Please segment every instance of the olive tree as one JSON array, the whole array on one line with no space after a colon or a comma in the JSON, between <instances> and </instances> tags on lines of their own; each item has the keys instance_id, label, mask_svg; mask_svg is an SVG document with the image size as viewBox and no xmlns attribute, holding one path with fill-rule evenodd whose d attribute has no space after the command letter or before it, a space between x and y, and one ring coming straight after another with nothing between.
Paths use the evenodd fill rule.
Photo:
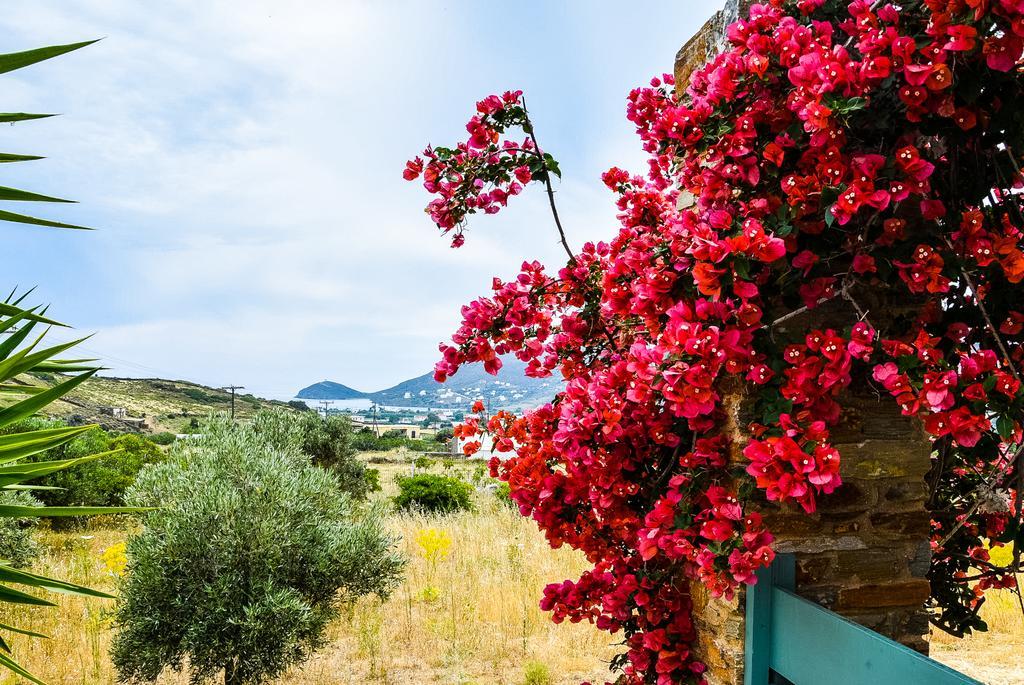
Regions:
<instances>
[{"instance_id":1,"label":"olive tree","mask_svg":"<svg viewBox=\"0 0 1024 685\"><path fill-rule=\"evenodd\" d=\"M396 552L395 541L384 529L379 508L356 508L331 473L316 466L289 441L272 440L252 425L234 425L220 418L203 427L203 437L176 443L166 463L145 467L127 497L132 505L161 507L143 515L144 529L127 543L128 568L120 583L120 598L115 615L116 633L111 654L123 682L153 682L166 667L179 671L187 664L192 682L203 682L223 672L226 685L263 682L303 659L323 643L325 629L344 603L371 592L385 598L400 579L405 560Z\"/></svg>"},{"instance_id":2,"label":"olive tree","mask_svg":"<svg viewBox=\"0 0 1024 685\"><path fill-rule=\"evenodd\" d=\"M253 419L253 427L273 443L296 447L314 464L330 471L336 476L341 489L357 500L365 500L372 491L380 489L373 471L357 458L357 450L354 443L352 422L346 417L333 415L324 417L315 412L289 413L278 411L260 411Z\"/></svg>"}]
</instances>

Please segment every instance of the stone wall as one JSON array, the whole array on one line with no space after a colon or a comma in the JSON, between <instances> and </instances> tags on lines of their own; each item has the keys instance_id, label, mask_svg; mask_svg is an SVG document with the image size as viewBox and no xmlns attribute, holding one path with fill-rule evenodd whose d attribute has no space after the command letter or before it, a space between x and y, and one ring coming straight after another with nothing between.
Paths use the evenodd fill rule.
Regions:
<instances>
[{"instance_id":1,"label":"stone wall","mask_svg":"<svg viewBox=\"0 0 1024 685\"><path fill-rule=\"evenodd\" d=\"M865 382L842 398L842 422L832 430L832 442L840 452L843 485L831 495L818 498L818 511L813 515L762 500L758 507L776 538L775 550L796 556L796 593L916 650L927 653L928 620L923 605L930 592L926 574L930 563L929 522L925 477L930 467L930 445L917 421L901 416L893 401L875 396ZM700 584L693 585L695 623L701 634L695 651L708 666L709 685L739 685L742 681L745 620L745 593L741 591L733 600L711 598ZM735 459L746 440L743 431L749 420L744 415L745 400L738 392L730 398Z\"/></svg>"},{"instance_id":2,"label":"stone wall","mask_svg":"<svg viewBox=\"0 0 1024 685\"><path fill-rule=\"evenodd\" d=\"M682 93L693 71L705 63L722 49L724 44L725 29L743 13L747 12L754 0L725 0L723 9L715 13L698 32L683 45L675 56L674 73L677 92Z\"/></svg>"},{"instance_id":3,"label":"stone wall","mask_svg":"<svg viewBox=\"0 0 1024 685\"><path fill-rule=\"evenodd\" d=\"M776 535L776 551L795 554L797 564L796 593L926 654L928 625L924 604L930 592L926 575L930 561L926 475L931 466L930 444L917 421L901 415L892 398L879 396L866 378L856 379L841 403L844 407L840 424L831 430L833 443L840 452L843 485L831 495L818 498L818 511L812 516L763 501L758 504L769 528ZM700 635L694 653L708 665L707 678L710 685L742 685L743 679L745 616L745 594L742 590L731 600L711 598L702 585L693 585L694 620ZM724 46L724 29L751 5L750 0L727 0L726 6L677 52L675 65L676 89L682 94L692 73ZM779 336L796 336L811 328L842 327L852 324L849 305L838 301L797 317L774 329ZM902 312L916 308L914 301L894 303L888 293L876 291L857 293L858 301L872 312L874 325L897 325ZM732 460L745 464L741 451L746 442L747 403L739 387L728 394L733 445Z\"/></svg>"}]
</instances>

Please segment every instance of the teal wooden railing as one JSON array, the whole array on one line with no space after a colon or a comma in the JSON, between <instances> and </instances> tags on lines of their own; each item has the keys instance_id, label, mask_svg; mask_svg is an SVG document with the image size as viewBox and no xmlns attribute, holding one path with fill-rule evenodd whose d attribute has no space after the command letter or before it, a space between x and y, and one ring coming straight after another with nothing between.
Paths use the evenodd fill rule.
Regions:
<instances>
[{"instance_id":1,"label":"teal wooden railing","mask_svg":"<svg viewBox=\"0 0 1024 685\"><path fill-rule=\"evenodd\" d=\"M795 558L791 555L778 555L773 565L758 572L758 583L748 587L746 605L745 685L982 685L981 683L795 594Z\"/></svg>"}]
</instances>

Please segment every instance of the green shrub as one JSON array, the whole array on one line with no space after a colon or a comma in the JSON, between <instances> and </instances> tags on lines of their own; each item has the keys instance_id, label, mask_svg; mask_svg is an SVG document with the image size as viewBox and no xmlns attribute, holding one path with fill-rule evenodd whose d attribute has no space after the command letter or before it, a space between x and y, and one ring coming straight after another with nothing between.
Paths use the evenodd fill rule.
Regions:
<instances>
[{"instance_id":1,"label":"green shrub","mask_svg":"<svg viewBox=\"0 0 1024 685\"><path fill-rule=\"evenodd\" d=\"M364 500L370 493L379 489L379 480L368 474L366 466L357 458L357 452L353 445L351 421L343 416L331 416L324 418L313 412L298 414L275 411L260 411L253 417L252 425L257 431L273 444L282 448L295 447L309 458L314 465L327 469L336 476L342 490L358 500Z\"/></svg>"},{"instance_id":2,"label":"green shrub","mask_svg":"<svg viewBox=\"0 0 1024 685\"><path fill-rule=\"evenodd\" d=\"M172 444L176 439L176 435L171 432L161 432L148 436L148 439L155 444L163 446Z\"/></svg>"},{"instance_id":3,"label":"green shrub","mask_svg":"<svg viewBox=\"0 0 1024 685\"><path fill-rule=\"evenodd\" d=\"M352 444L355 450L363 452L386 451L401 449L417 452L424 452L437 451L437 444L432 440L406 438L403 431L397 430L388 431L380 437L377 437L373 429L363 428L353 434Z\"/></svg>"},{"instance_id":4,"label":"green shrub","mask_svg":"<svg viewBox=\"0 0 1024 685\"><path fill-rule=\"evenodd\" d=\"M186 387L181 390L182 394L195 401L204 404L216 404L228 401L225 397L210 393L200 388L190 387Z\"/></svg>"},{"instance_id":5,"label":"green shrub","mask_svg":"<svg viewBox=\"0 0 1024 685\"><path fill-rule=\"evenodd\" d=\"M39 523L39 518L11 518L5 517L0 519L0 558L16 567L27 567L35 560L39 552L39 546L32 533ZM40 506L41 502L26 491L0 490L0 505L35 506Z\"/></svg>"},{"instance_id":6,"label":"green shrub","mask_svg":"<svg viewBox=\"0 0 1024 685\"><path fill-rule=\"evenodd\" d=\"M46 506L123 506L126 492L143 466L165 460L165 454L154 442L138 434L112 435L99 428L93 428L64 444L32 457L28 461L59 460L74 459L98 453L118 451L114 454L79 464L73 469L59 471L37 478L34 484L58 489L37 491L36 495ZM15 425L16 431L60 428L63 422L30 419ZM76 519L64 519L61 525L66 525Z\"/></svg>"},{"instance_id":7,"label":"green shrub","mask_svg":"<svg viewBox=\"0 0 1024 685\"><path fill-rule=\"evenodd\" d=\"M459 478L429 474L419 474L398 479L399 493L393 500L398 509L408 511L420 510L432 513L447 513L473 509L472 502L473 487Z\"/></svg>"},{"instance_id":8,"label":"green shrub","mask_svg":"<svg viewBox=\"0 0 1024 685\"><path fill-rule=\"evenodd\" d=\"M510 485L506 482L499 482L494 491L494 496L499 502L511 508L517 508L517 504L512 499L510 493Z\"/></svg>"},{"instance_id":9,"label":"green shrub","mask_svg":"<svg viewBox=\"0 0 1024 685\"><path fill-rule=\"evenodd\" d=\"M413 462L414 466L418 469L428 470L434 465L434 461L428 457L424 456L420 456L415 458Z\"/></svg>"},{"instance_id":10,"label":"green shrub","mask_svg":"<svg viewBox=\"0 0 1024 685\"><path fill-rule=\"evenodd\" d=\"M454 437L454 433L452 428L445 427L447 428L442 428L437 431L434 436L434 441L436 442L445 444Z\"/></svg>"},{"instance_id":11,"label":"green shrub","mask_svg":"<svg viewBox=\"0 0 1024 685\"><path fill-rule=\"evenodd\" d=\"M332 474L314 465L291 442L280 446L252 425L236 425L222 418L204 426L202 438L176 444L167 462L146 468L127 497L131 505L163 507L142 516L146 527L127 542L128 571L120 581L112 656L121 680L131 682L153 681L167 667L180 671L187 662L192 682L201 682L223 671L226 685L258 683L277 676L324 644L326 628L344 603L373 592L385 598L398 583L404 563L383 524L380 507L357 511Z\"/></svg>"},{"instance_id":12,"label":"green shrub","mask_svg":"<svg viewBox=\"0 0 1024 685\"><path fill-rule=\"evenodd\" d=\"M523 685L552 685L554 681L546 664L536 661L532 661L525 664Z\"/></svg>"}]
</instances>

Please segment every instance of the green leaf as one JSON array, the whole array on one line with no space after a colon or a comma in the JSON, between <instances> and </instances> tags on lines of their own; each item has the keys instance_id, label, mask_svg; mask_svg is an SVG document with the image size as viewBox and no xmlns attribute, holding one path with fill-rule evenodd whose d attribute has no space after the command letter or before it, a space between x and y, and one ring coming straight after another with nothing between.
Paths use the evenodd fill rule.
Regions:
<instances>
[{"instance_id":1,"label":"green leaf","mask_svg":"<svg viewBox=\"0 0 1024 685\"><path fill-rule=\"evenodd\" d=\"M55 579L16 569L7 565L0 565L0 582L6 582L40 588L53 592L105 598L113 598L113 595L72 583Z\"/></svg>"},{"instance_id":2,"label":"green leaf","mask_svg":"<svg viewBox=\"0 0 1024 685\"><path fill-rule=\"evenodd\" d=\"M1014 422L1008 415L1000 415L996 421L996 429L1001 439L1007 440L1013 436Z\"/></svg>"},{"instance_id":3,"label":"green leaf","mask_svg":"<svg viewBox=\"0 0 1024 685\"><path fill-rule=\"evenodd\" d=\"M34 155L26 155L10 153L0 153L0 163L26 161L33 161L43 159L43 157Z\"/></svg>"},{"instance_id":4,"label":"green leaf","mask_svg":"<svg viewBox=\"0 0 1024 685\"><path fill-rule=\"evenodd\" d=\"M0 584L0 602L6 602L20 604L27 604L39 606L55 606L54 602L8 587L4 585Z\"/></svg>"},{"instance_id":5,"label":"green leaf","mask_svg":"<svg viewBox=\"0 0 1024 685\"><path fill-rule=\"evenodd\" d=\"M0 487L4 487L47 475L73 466L109 456L121 452L120 449L71 459L30 462L20 462L0 467Z\"/></svg>"},{"instance_id":6,"label":"green leaf","mask_svg":"<svg viewBox=\"0 0 1024 685\"><path fill-rule=\"evenodd\" d=\"M20 439L0 443L0 464L7 463L49 450L68 442L86 431L91 430L94 426L83 426L79 427L72 427L17 433L4 437L12 437Z\"/></svg>"},{"instance_id":7,"label":"green leaf","mask_svg":"<svg viewBox=\"0 0 1024 685\"><path fill-rule=\"evenodd\" d=\"M18 353L0 362L0 380L7 380L17 375L34 369L37 365L91 337L84 338L46 348L37 352L31 352L44 336L40 336L28 347L18 351Z\"/></svg>"},{"instance_id":8,"label":"green leaf","mask_svg":"<svg viewBox=\"0 0 1024 685\"><path fill-rule=\"evenodd\" d=\"M49 227L70 229L83 230L95 230L88 227L70 224L48 220L12 212L0 210L0 221L4 221Z\"/></svg>"},{"instance_id":9,"label":"green leaf","mask_svg":"<svg viewBox=\"0 0 1024 685\"><path fill-rule=\"evenodd\" d=\"M0 200L9 201L51 202L62 203L72 203L75 201L62 199L7 187L0 186Z\"/></svg>"},{"instance_id":10,"label":"green leaf","mask_svg":"<svg viewBox=\"0 0 1024 685\"><path fill-rule=\"evenodd\" d=\"M52 117L58 115L52 114L20 113L0 113L0 123L11 123L20 121L33 120Z\"/></svg>"},{"instance_id":11,"label":"green leaf","mask_svg":"<svg viewBox=\"0 0 1024 685\"><path fill-rule=\"evenodd\" d=\"M25 310L15 306L5 303L0 303L0 316L6 316L13 317L24 314L24 318L41 323L63 327L67 325L43 317L39 315L34 314L34 309L30 310Z\"/></svg>"},{"instance_id":12,"label":"green leaf","mask_svg":"<svg viewBox=\"0 0 1024 685\"><path fill-rule=\"evenodd\" d=\"M70 52L95 43L99 39L77 43L45 47L14 53L0 54L0 73L6 73Z\"/></svg>"},{"instance_id":13,"label":"green leaf","mask_svg":"<svg viewBox=\"0 0 1024 685\"><path fill-rule=\"evenodd\" d=\"M87 372L59 384L47 390L0 411L0 427L13 423L29 416L62 396L92 376L96 372Z\"/></svg>"},{"instance_id":14,"label":"green leaf","mask_svg":"<svg viewBox=\"0 0 1024 685\"><path fill-rule=\"evenodd\" d=\"M36 394L45 390L47 388L40 386L35 386L18 384L0 384L0 393L7 394L20 394L25 395Z\"/></svg>"},{"instance_id":15,"label":"green leaf","mask_svg":"<svg viewBox=\"0 0 1024 685\"><path fill-rule=\"evenodd\" d=\"M0 517L15 518L54 517L70 517L118 514L139 513L152 510L152 508L124 507L54 507L10 505L0 505Z\"/></svg>"},{"instance_id":16,"label":"green leaf","mask_svg":"<svg viewBox=\"0 0 1024 685\"><path fill-rule=\"evenodd\" d=\"M27 671L16 662L12 658L0 653L0 665L4 666L17 675L39 685L46 685L45 683Z\"/></svg>"},{"instance_id":17,"label":"green leaf","mask_svg":"<svg viewBox=\"0 0 1024 685\"><path fill-rule=\"evenodd\" d=\"M44 634L21 628L1 622L0 623L0 630L4 630L28 636L46 639L49 639L49 636Z\"/></svg>"}]
</instances>

